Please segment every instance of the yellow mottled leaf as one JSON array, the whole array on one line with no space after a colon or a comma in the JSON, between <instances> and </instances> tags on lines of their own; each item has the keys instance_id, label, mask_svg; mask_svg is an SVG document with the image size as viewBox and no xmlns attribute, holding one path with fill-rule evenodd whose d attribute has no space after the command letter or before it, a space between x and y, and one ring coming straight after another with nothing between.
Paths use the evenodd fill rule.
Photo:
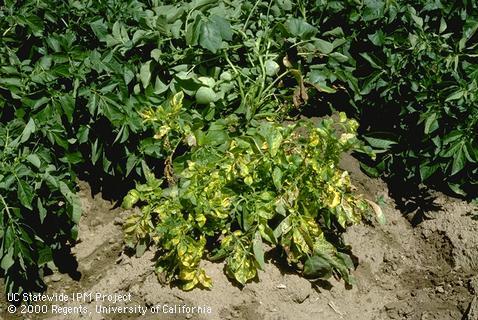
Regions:
<instances>
[{"instance_id":1,"label":"yellow mottled leaf","mask_svg":"<svg viewBox=\"0 0 478 320\"><path fill-rule=\"evenodd\" d=\"M164 125L162 126L161 126L158 132L154 135L154 139L160 139L166 135L170 130L172 128L168 127L170 126Z\"/></svg>"},{"instance_id":2,"label":"yellow mottled leaf","mask_svg":"<svg viewBox=\"0 0 478 320\"><path fill-rule=\"evenodd\" d=\"M172 110L174 113L178 112L181 108L182 107L182 103L184 96L184 94L181 90L180 92L176 93L171 100L171 104Z\"/></svg>"},{"instance_id":3,"label":"yellow mottled leaf","mask_svg":"<svg viewBox=\"0 0 478 320\"><path fill-rule=\"evenodd\" d=\"M179 275L179 279L182 280L190 281L194 279L196 276L196 270L194 270L187 268L182 268Z\"/></svg>"},{"instance_id":4,"label":"yellow mottled leaf","mask_svg":"<svg viewBox=\"0 0 478 320\"><path fill-rule=\"evenodd\" d=\"M333 193L333 199L331 203L330 202L330 207L333 208L338 207L336 206L340 204L340 202L341 198L339 193L335 191Z\"/></svg>"},{"instance_id":5,"label":"yellow mottled leaf","mask_svg":"<svg viewBox=\"0 0 478 320\"><path fill-rule=\"evenodd\" d=\"M188 282L184 284L183 283L182 289L186 291L188 291L194 288L198 283L199 282L197 278L195 276L195 278Z\"/></svg>"},{"instance_id":6,"label":"yellow mottled leaf","mask_svg":"<svg viewBox=\"0 0 478 320\"><path fill-rule=\"evenodd\" d=\"M187 248L188 249L186 245L182 244L181 243L178 247L178 251L177 249L178 255L179 257L183 257L187 252Z\"/></svg>"},{"instance_id":7,"label":"yellow mottled leaf","mask_svg":"<svg viewBox=\"0 0 478 320\"><path fill-rule=\"evenodd\" d=\"M204 225L206 222L206 216L202 214L197 214L195 218L196 222L197 222L199 227L205 226Z\"/></svg>"},{"instance_id":8,"label":"yellow mottled leaf","mask_svg":"<svg viewBox=\"0 0 478 320\"><path fill-rule=\"evenodd\" d=\"M204 269L202 269L198 272L198 276L197 277L200 284L206 288L211 288L212 286L212 279L208 276L206 274Z\"/></svg>"}]
</instances>

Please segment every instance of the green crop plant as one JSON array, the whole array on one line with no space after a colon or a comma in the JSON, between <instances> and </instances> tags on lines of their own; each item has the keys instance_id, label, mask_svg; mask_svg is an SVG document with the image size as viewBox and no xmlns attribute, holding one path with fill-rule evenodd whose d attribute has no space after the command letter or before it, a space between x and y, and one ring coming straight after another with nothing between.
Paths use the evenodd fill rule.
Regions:
<instances>
[{"instance_id":1,"label":"green crop plant","mask_svg":"<svg viewBox=\"0 0 478 320\"><path fill-rule=\"evenodd\" d=\"M77 235L77 226L80 216L80 206L79 199L75 196L74 186L70 181L74 178L74 174L66 164L56 158L49 147L39 143L41 139L34 121L30 120L27 124L20 121L13 121L6 124L0 124L0 251L1 255L0 266L3 272L7 292L38 291L45 287L41 277L46 267L52 267L54 252L61 250L73 244Z\"/></svg>"},{"instance_id":2,"label":"green crop plant","mask_svg":"<svg viewBox=\"0 0 478 320\"><path fill-rule=\"evenodd\" d=\"M417 186L421 183L460 195L476 196L478 180L478 146L477 139L478 125L477 92L478 74L476 49L478 44L478 7L476 1L384 1L351 1L319 1L308 7L308 23L319 28L322 34L333 34L340 39L341 46L348 49L342 52L347 58L337 67L345 72L336 72L328 65L323 65L309 49L306 56L316 58L308 64L309 77L327 82L345 75L347 80L341 83L349 101L349 111L360 119L361 127L360 133L366 143L373 147L378 155L375 161L364 161L363 169L372 176L382 175L402 185L407 181ZM343 107L348 104L332 102L342 98L339 91L330 97L333 106ZM332 45L338 40L325 39Z\"/></svg>"}]
</instances>

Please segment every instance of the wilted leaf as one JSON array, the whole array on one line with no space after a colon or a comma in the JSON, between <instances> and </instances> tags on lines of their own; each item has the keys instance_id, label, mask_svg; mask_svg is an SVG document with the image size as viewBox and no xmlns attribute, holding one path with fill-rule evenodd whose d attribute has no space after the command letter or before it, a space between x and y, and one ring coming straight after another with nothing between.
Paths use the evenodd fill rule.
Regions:
<instances>
[{"instance_id":1,"label":"wilted leaf","mask_svg":"<svg viewBox=\"0 0 478 320\"><path fill-rule=\"evenodd\" d=\"M374 211L375 212L377 221L381 224L386 224L386 219L380 206L371 200L365 199L366 202L368 202Z\"/></svg>"},{"instance_id":2,"label":"wilted leaf","mask_svg":"<svg viewBox=\"0 0 478 320\"><path fill-rule=\"evenodd\" d=\"M324 278L330 278L332 274L332 268L328 260L317 254L311 256L305 261L303 273L305 277L317 278L319 277Z\"/></svg>"}]
</instances>

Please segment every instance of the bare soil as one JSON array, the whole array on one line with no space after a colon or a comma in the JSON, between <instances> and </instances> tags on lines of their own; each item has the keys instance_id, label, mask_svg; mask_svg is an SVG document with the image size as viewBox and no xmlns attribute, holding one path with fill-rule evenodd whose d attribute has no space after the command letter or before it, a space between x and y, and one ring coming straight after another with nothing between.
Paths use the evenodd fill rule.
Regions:
<instances>
[{"instance_id":1,"label":"bare soil","mask_svg":"<svg viewBox=\"0 0 478 320\"><path fill-rule=\"evenodd\" d=\"M69 295L82 292L109 294L120 293L131 293L131 299L124 303L111 303L94 301L81 303L92 313L80 314L10 315L2 309L3 319L215 319L273 320L346 319L369 320L408 319L413 320L478 319L478 208L468 203L439 193L433 194L437 211L427 213L427 220L413 228L389 196L386 184L382 180L368 178L360 171L357 161L350 156L346 156L341 163L342 167L350 172L355 185L369 200L380 201L388 222L384 225L361 224L348 229L344 237L359 261L354 273L357 283L352 287L345 286L343 281L332 279L328 281L311 282L275 263L272 254L264 271L259 272L258 279L242 288L235 285L225 276L223 263L204 263L207 272L213 278L214 286L211 290L196 289L190 292L184 292L177 288L160 284L154 272L154 252L148 251L140 258L127 256L123 250L121 223L130 212L117 208L113 210L114 204L102 199L100 194L93 197L87 183L81 183L80 193L84 210L79 231L80 239L72 251L78 262L77 273L56 273L47 277L48 295L65 292ZM151 314L151 308L160 305L210 308L211 313L170 313ZM146 315L119 313L95 313L99 304L106 306L141 306L150 308ZM68 306L77 306L80 302L69 302ZM5 300L0 304L5 309Z\"/></svg>"}]
</instances>

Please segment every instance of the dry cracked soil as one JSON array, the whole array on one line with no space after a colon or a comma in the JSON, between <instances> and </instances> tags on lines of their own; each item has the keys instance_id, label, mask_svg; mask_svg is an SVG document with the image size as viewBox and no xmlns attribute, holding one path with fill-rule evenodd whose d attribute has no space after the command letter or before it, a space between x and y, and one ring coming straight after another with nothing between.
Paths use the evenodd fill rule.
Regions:
<instances>
[{"instance_id":1,"label":"dry cracked soil","mask_svg":"<svg viewBox=\"0 0 478 320\"><path fill-rule=\"evenodd\" d=\"M434 320L457 319L478 320L478 208L472 204L438 193L433 194L434 210L426 213L427 219L414 228L389 196L387 185L381 180L369 178L360 171L357 161L350 156L345 156L341 163L342 168L350 172L354 184L368 199L380 202L387 219L386 225L362 224L349 228L344 236L357 260L357 266L353 273L357 283L351 287L345 286L343 281L332 279L325 281L311 282L275 262L272 254L264 271L260 271L256 280L241 288L235 285L225 276L222 263L204 262L205 268L214 281L213 289L185 292L175 287L160 284L154 272L154 252L148 251L141 257L129 256L123 250L121 223L129 212L120 208L114 208L114 204L102 199L101 194L92 195L88 184L81 182L81 198L84 212L79 227L79 241L71 250L76 259L69 270L56 270L46 278L48 286L46 296L63 293L70 297L67 303L46 303L50 309L46 314L34 314L8 313L5 297L0 303L2 319L47 319L52 320L75 319L198 319L291 320L328 319L387 320L391 319ZM108 295L126 295L126 302L94 301L96 293ZM71 301L71 297L77 293L93 293L91 301L84 295L85 301ZM130 307L131 309L106 309L101 307ZM139 306L148 311L143 315L138 314ZM77 313L79 304L88 312ZM57 305L55 315L51 312L53 305Z\"/></svg>"}]
</instances>

